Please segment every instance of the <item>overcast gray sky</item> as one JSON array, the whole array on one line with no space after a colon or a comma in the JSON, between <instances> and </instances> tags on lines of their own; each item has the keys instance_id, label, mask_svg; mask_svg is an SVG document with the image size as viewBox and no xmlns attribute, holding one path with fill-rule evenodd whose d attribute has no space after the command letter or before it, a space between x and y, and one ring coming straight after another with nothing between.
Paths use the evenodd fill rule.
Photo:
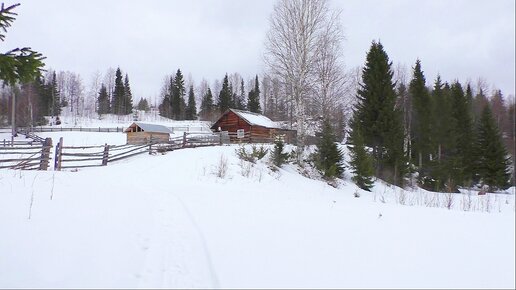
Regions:
<instances>
[{"instance_id":1,"label":"overcast gray sky","mask_svg":"<svg viewBox=\"0 0 516 290\"><path fill-rule=\"evenodd\" d=\"M158 96L165 75L172 74L180 67L185 75L191 74L197 84L203 77L210 81L222 79L225 73L239 72L245 79L263 73L262 52L269 19L276 0L189 0L175 1L89 0L85 1L65 0L20 0L17 19L8 32L2 51L19 46L29 46L45 55L47 67L80 73L86 86L95 71L105 72L108 67L119 67L129 75L134 98ZM346 38L343 45L346 68L363 65L372 40L379 38L395 66L399 63L411 68L419 57L428 82L432 84L438 72L444 80L476 81L480 76L507 95L515 93L515 0L330 0L331 6L342 9L342 23Z\"/></svg>"}]
</instances>

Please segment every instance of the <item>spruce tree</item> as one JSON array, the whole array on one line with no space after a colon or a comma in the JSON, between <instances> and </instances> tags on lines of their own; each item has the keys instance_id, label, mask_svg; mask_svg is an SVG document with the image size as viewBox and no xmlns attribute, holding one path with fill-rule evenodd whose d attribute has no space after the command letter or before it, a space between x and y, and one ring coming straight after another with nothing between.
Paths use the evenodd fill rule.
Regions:
<instances>
[{"instance_id":1,"label":"spruce tree","mask_svg":"<svg viewBox=\"0 0 516 290\"><path fill-rule=\"evenodd\" d=\"M132 95L129 82L128 74L125 75L124 84L124 101L123 108L124 114L128 114L132 113L133 108L133 104Z\"/></svg>"},{"instance_id":2,"label":"spruce tree","mask_svg":"<svg viewBox=\"0 0 516 290\"><path fill-rule=\"evenodd\" d=\"M284 141L282 136L276 136L274 142L274 147L272 153L272 161L275 166L280 167L288 160L289 154L283 152L284 148Z\"/></svg>"},{"instance_id":3,"label":"spruce tree","mask_svg":"<svg viewBox=\"0 0 516 290\"><path fill-rule=\"evenodd\" d=\"M160 116L167 118L172 119L172 112L171 110L172 108L170 95L169 94L165 94L158 108Z\"/></svg>"},{"instance_id":4,"label":"spruce tree","mask_svg":"<svg viewBox=\"0 0 516 290\"><path fill-rule=\"evenodd\" d=\"M452 107L452 116L453 120L452 125L453 126L451 131L453 139L452 155L453 169L451 173L453 181L456 185L470 185L473 180L474 158L473 154L474 150L474 143L472 123L468 102L461 85L458 81L451 85Z\"/></svg>"},{"instance_id":5,"label":"spruce tree","mask_svg":"<svg viewBox=\"0 0 516 290\"><path fill-rule=\"evenodd\" d=\"M148 102L146 98L141 98L139 102L138 101L137 109L141 111L145 111L146 112L150 110L150 108Z\"/></svg>"},{"instance_id":6,"label":"spruce tree","mask_svg":"<svg viewBox=\"0 0 516 290\"><path fill-rule=\"evenodd\" d=\"M334 135L333 129L328 119L323 120L323 126L320 139L317 145L317 149L316 156L317 154L316 166L324 175L325 177L329 178L340 177L344 171L343 166L343 154L339 148L337 147L335 133Z\"/></svg>"},{"instance_id":7,"label":"spruce tree","mask_svg":"<svg viewBox=\"0 0 516 290\"><path fill-rule=\"evenodd\" d=\"M489 102L482 88L480 88L479 91L474 98L473 101L472 107L474 119L475 124L478 124L484 108Z\"/></svg>"},{"instance_id":8,"label":"spruce tree","mask_svg":"<svg viewBox=\"0 0 516 290\"><path fill-rule=\"evenodd\" d=\"M101 84L101 87L99 92L97 101L98 103L98 111L97 111L99 115L106 114L110 113L110 104L106 86L103 84Z\"/></svg>"},{"instance_id":9,"label":"spruce tree","mask_svg":"<svg viewBox=\"0 0 516 290\"><path fill-rule=\"evenodd\" d=\"M186 107L185 115L185 119L188 120L196 120L197 118L197 112L195 99L194 90L193 86L190 86L189 90L188 103Z\"/></svg>"},{"instance_id":10,"label":"spruce tree","mask_svg":"<svg viewBox=\"0 0 516 290\"><path fill-rule=\"evenodd\" d=\"M244 110L246 109L245 98L245 88L243 78L241 81L240 92L240 94L236 100L235 104L235 108L240 110Z\"/></svg>"},{"instance_id":11,"label":"spruce tree","mask_svg":"<svg viewBox=\"0 0 516 290\"><path fill-rule=\"evenodd\" d=\"M260 100L260 93L258 76L256 74L254 89L251 90L248 95L248 102L247 107L248 105L248 110L255 113L261 113Z\"/></svg>"},{"instance_id":12,"label":"spruce tree","mask_svg":"<svg viewBox=\"0 0 516 290\"><path fill-rule=\"evenodd\" d=\"M214 109L214 105L212 93L210 88L209 87L207 91L205 94L202 99L200 110L200 116L201 120L211 120L213 113Z\"/></svg>"},{"instance_id":13,"label":"spruce tree","mask_svg":"<svg viewBox=\"0 0 516 290\"><path fill-rule=\"evenodd\" d=\"M491 111L490 106L485 106L482 113L477 129L478 131L476 161L477 159L477 171L479 175L480 181L483 185L488 185L490 189L494 190L505 189L509 187L510 171L509 173L510 159L503 143L502 136Z\"/></svg>"},{"instance_id":14,"label":"spruce tree","mask_svg":"<svg viewBox=\"0 0 516 290\"><path fill-rule=\"evenodd\" d=\"M36 110L43 115L50 115L50 108L52 99L51 98L51 93L48 86L45 84L45 80L40 76L37 76L34 82L32 87L35 88L37 94L38 100L37 99L38 107L39 108L35 108L33 102L32 105L31 110ZM34 98L30 99L34 100Z\"/></svg>"},{"instance_id":15,"label":"spruce tree","mask_svg":"<svg viewBox=\"0 0 516 290\"><path fill-rule=\"evenodd\" d=\"M176 120L184 120L186 103L184 99L185 93L184 81L183 76L179 68L174 79L173 77L173 83L171 83L171 94L172 118Z\"/></svg>"},{"instance_id":16,"label":"spruce tree","mask_svg":"<svg viewBox=\"0 0 516 290\"><path fill-rule=\"evenodd\" d=\"M21 48L10 49L5 53L0 53L0 79L5 84L13 86L17 83L27 83L33 81L38 76L40 76L44 66L43 60L45 59L42 54L35 51L28 47ZM9 28L14 21L17 14L13 10L21 4L14 4L7 7L6 8L2 2L0 9L0 41L4 41L6 36L7 28Z\"/></svg>"},{"instance_id":17,"label":"spruce tree","mask_svg":"<svg viewBox=\"0 0 516 290\"><path fill-rule=\"evenodd\" d=\"M425 83L425 77L421 68L421 64L420 60L417 60L414 68L413 77L409 86L409 91L412 98L412 111L411 142L412 156L413 162L419 166L420 178L424 171L425 171L423 167L429 161L432 148L431 127L432 122L431 117L431 101L429 93Z\"/></svg>"},{"instance_id":18,"label":"spruce tree","mask_svg":"<svg viewBox=\"0 0 516 290\"><path fill-rule=\"evenodd\" d=\"M404 176L407 172L407 168L406 159L404 151L404 132L401 118L402 114L395 106L396 99L395 86L392 80L393 74L391 68L392 64L383 48L382 44L373 41L370 50L367 55L366 64L362 73L362 81L357 92L357 103L354 109L353 123L350 125L354 129L359 125L365 144L373 149L373 157L375 161L375 175L388 181L397 184L402 184Z\"/></svg>"},{"instance_id":19,"label":"spruce tree","mask_svg":"<svg viewBox=\"0 0 516 290\"><path fill-rule=\"evenodd\" d=\"M117 68L115 76L115 85L113 93L112 101L111 105L112 113L116 115L124 115L125 113L124 107L125 95L125 89L120 68Z\"/></svg>"},{"instance_id":20,"label":"spruce tree","mask_svg":"<svg viewBox=\"0 0 516 290\"><path fill-rule=\"evenodd\" d=\"M57 82L56 75L55 71L53 71L52 78L50 85L50 90L52 99L51 104L50 112L51 116L58 116L61 114L61 110L60 91L59 93Z\"/></svg>"},{"instance_id":21,"label":"spruce tree","mask_svg":"<svg viewBox=\"0 0 516 290\"><path fill-rule=\"evenodd\" d=\"M231 94L229 86L228 78L227 74L226 74L223 81L222 88L219 94L218 101L218 105L220 113L223 113L230 108L231 104Z\"/></svg>"},{"instance_id":22,"label":"spruce tree","mask_svg":"<svg viewBox=\"0 0 516 290\"><path fill-rule=\"evenodd\" d=\"M430 108L432 117L432 124L431 131L433 148L432 152L435 157L430 163L430 171L427 175L426 183L421 183L422 187L431 190L439 191L443 190L445 183L450 177L451 166L449 157L454 147L452 129L454 121L452 117L452 108L450 87L447 83L443 84L439 75L438 75L435 81L431 97L432 99ZM431 184L427 182L432 181Z\"/></svg>"},{"instance_id":23,"label":"spruce tree","mask_svg":"<svg viewBox=\"0 0 516 290\"><path fill-rule=\"evenodd\" d=\"M352 179L360 188L368 191L372 188L373 184L374 169L373 164L373 160L371 156L367 151L364 145L364 141L360 131L362 130L358 127L351 131L349 143L353 146L348 146L350 153L351 160L350 163L351 168L354 175Z\"/></svg>"}]
</instances>

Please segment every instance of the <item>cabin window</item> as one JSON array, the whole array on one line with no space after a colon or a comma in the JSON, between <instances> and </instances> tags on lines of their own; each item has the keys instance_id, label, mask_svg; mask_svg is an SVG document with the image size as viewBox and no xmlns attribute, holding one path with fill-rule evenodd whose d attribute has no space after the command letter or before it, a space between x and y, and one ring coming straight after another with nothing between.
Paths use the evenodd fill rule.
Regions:
<instances>
[{"instance_id":1,"label":"cabin window","mask_svg":"<svg viewBox=\"0 0 516 290\"><path fill-rule=\"evenodd\" d=\"M245 134L244 129L238 129L237 132L237 138L244 138Z\"/></svg>"}]
</instances>

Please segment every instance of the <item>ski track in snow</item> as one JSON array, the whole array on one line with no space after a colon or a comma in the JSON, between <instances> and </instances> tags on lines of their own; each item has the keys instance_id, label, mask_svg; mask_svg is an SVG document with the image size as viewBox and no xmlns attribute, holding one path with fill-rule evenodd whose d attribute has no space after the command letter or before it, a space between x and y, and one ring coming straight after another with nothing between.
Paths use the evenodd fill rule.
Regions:
<instances>
[{"instance_id":1,"label":"ski track in snow","mask_svg":"<svg viewBox=\"0 0 516 290\"><path fill-rule=\"evenodd\" d=\"M168 192L162 192L156 193L156 203L158 207L154 215L154 222L151 234L142 247L142 251L146 251L144 265L140 274L139 288L218 288L218 283L202 233L197 225L188 209L178 197ZM212 284L205 284L210 280Z\"/></svg>"}]
</instances>

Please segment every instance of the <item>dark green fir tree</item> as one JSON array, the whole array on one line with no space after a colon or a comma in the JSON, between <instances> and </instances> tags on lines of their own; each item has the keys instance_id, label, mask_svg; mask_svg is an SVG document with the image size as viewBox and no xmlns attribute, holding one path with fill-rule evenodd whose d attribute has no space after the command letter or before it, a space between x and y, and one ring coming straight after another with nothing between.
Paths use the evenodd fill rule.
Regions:
<instances>
[{"instance_id":1,"label":"dark green fir tree","mask_svg":"<svg viewBox=\"0 0 516 290\"><path fill-rule=\"evenodd\" d=\"M171 81L171 98L172 114L172 118L176 120L184 120L185 116L185 112L186 104L184 99L185 93L184 79L182 72L178 69L175 76Z\"/></svg>"},{"instance_id":2,"label":"dark green fir tree","mask_svg":"<svg viewBox=\"0 0 516 290\"><path fill-rule=\"evenodd\" d=\"M132 93L130 87L129 81L128 74L125 75L124 84L124 101L123 108L124 114L131 114L133 109L133 104Z\"/></svg>"},{"instance_id":3,"label":"dark green fir tree","mask_svg":"<svg viewBox=\"0 0 516 290\"><path fill-rule=\"evenodd\" d=\"M500 131L493 116L489 104L483 109L478 127L477 147L476 161L477 159L477 170L481 184L486 185L492 190L496 190L505 189L509 187L510 174L509 170L510 162L507 151L504 145Z\"/></svg>"},{"instance_id":4,"label":"dark green fir tree","mask_svg":"<svg viewBox=\"0 0 516 290\"><path fill-rule=\"evenodd\" d=\"M190 86L189 90L188 99L188 103L186 107L185 114L185 119L188 120L196 120L197 118L197 110L196 106L194 90L193 86Z\"/></svg>"},{"instance_id":5,"label":"dark green fir tree","mask_svg":"<svg viewBox=\"0 0 516 290\"><path fill-rule=\"evenodd\" d=\"M223 80L222 88L219 94L218 101L218 105L220 113L223 113L231 107L231 99L232 95L229 87L229 83L227 74L226 74Z\"/></svg>"},{"instance_id":6,"label":"dark green fir tree","mask_svg":"<svg viewBox=\"0 0 516 290\"><path fill-rule=\"evenodd\" d=\"M260 93L258 76L256 76L255 81L255 85L253 89L249 92L248 97L248 101L247 106L249 111L256 113L261 113L260 100Z\"/></svg>"},{"instance_id":7,"label":"dark green fir tree","mask_svg":"<svg viewBox=\"0 0 516 290\"><path fill-rule=\"evenodd\" d=\"M358 127L351 131L349 143L352 145L348 147L351 159L349 165L350 163L351 170L354 175L352 179L360 188L368 191L372 188L373 184L374 169L373 164L373 160L371 156L367 151L365 147L363 138L360 131L362 130Z\"/></svg>"},{"instance_id":8,"label":"dark green fir tree","mask_svg":"<svg viewBox=\"0 0 516 290\"><path fill-rule=\"evenodd\" d=\"M424 165L427 165L432 151L432 134L431 129L432 121L430 93L426 87L425 77L421 68L421 64L420 60L417 60L414 69L412 79L409 86L409 91L412 98L412 112L411 141L412 157L413 163L419 167L420 178L426 170L424 170Z\"/></svg>"},{"instance_id":9,"label":"dark green fir tree","mask_svg":"<svg viewBox=\"0 0 516 290\"><path fill-rule=\"evenodd\" d=\"M124 115L125 113L124 105L125 99L125 87L123 82L122 73L120 69L121 68L117 68L115 76L115 88L114 86L112 101L111 105L112 113L116 115Z\"/></svg>"},{"instance_id":10,"label":"dark green fir tree","mask_svg":"<svg viewBox=\"0 0 516 290\"><path fill-rule=\"evenodd\" d=\"M101 86L100 90L98 94L97 103L98 101L98 111L97 111L99 115L106 114L110 113L110 103L108 94L106 86L102 83Z\"/></svg>"},{"instance_id":11,"label":"dark green fir tree","mask_svg":"<svg viewBox=\"0 0 516 290\"><path fill-rule=\"evenodd\" d=\"M317 145L316 160L316 166L323 174L327 178L340 177L344 171L343 164L343 155L342 151L338 147L336 141L336 137L333 130L329 120L325 119L323 122L323 126L320 139Z\"/></svg>"},{"instance_id":12,"label":"dark green fir tree","mask_svg":"<svg viewBox=\"0 0 516 290\"><path fill-rule=\"evenodd\" d=\"M213 96L210 88L209 87L207 91L204 95L202 99L199 116L200 115L200 120L211 120L215 112L215 108L213 98Z\"/></svg>"},{"instance_id":13,"label":"dark green fir tree","mask_svg":"<svg viewBox=\"0 0 516 290\"><path fill-rule=\"evenodd\" d=\"M472 124L470 107L467 100L461 85L459 82L454 82L451 87L451 94L452 108L451 113L452 119L452 126L451 135L453 139L452 141L451 154L452 169L451 174L452 182L458 186L470 186L473 180L474 162L474 138Z\"/></svg>"},{"instance_id":14,"label":"dark green fir tree","mask_svg":"<svg viewBox=\"0 0 516 290\"><path fill-rule=\"evenodd\" d=\"M353 130L359 126L361 130L365 145L372 148L375 165L375 176L398 185L401 185L408 170L404 148L404 130L402 122L402 118L403 114L395 107L396 99L395 85L392 80L393 74L391 68L392 64L389 60L388 56L380 42L373 42L367 55L366 62L362 72L362 81L360 87L357 92L357 103L355 106L353 120L351 127Z\"/></svg>"},{"instance_id":15,"label":"dark green fir tree","mask_svg":"<svg viewBox=\"0 0 516 290\"><path fill-rule=\"evenodd\" d=\"M146 98L141 98L139 102L138 101L137 109L141 111L145 111L146 112L150 110L150 108L148 102Z\"/></svg>"}]
</instances>

